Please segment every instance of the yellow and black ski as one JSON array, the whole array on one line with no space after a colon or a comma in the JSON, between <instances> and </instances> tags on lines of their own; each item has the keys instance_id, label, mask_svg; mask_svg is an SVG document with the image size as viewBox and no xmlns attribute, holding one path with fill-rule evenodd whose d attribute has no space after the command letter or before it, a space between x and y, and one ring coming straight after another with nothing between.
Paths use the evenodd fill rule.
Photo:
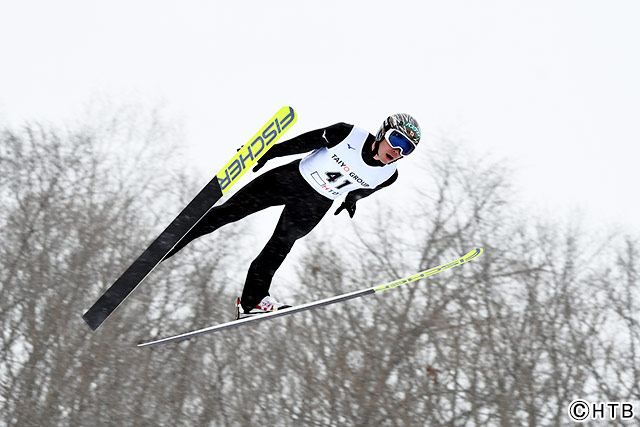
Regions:
<instances>
[{"instance_id":1,"label":"yellow and black ski","mask_svg":"<svg viewBox=\"0 0 640 427\"><path fill-rule=\"evenodd\" d=\"M215 204L242 176L248 169L252 167L297 120L297 116L292 107L283 107L242 147L219 173L208 183L171 223L111 286L82 317L92 330L96 330L122 303L180 241Z\"/></svg>"}]
</instances>

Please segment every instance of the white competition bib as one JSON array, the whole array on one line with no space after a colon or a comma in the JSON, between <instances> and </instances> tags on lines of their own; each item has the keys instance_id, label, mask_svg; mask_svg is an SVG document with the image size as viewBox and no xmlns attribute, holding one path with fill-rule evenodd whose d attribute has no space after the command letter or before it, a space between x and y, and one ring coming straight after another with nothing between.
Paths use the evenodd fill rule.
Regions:
<instances>
[{"instance_id":1,"label":"white competition bib","mask_svg":"<svg viewBox=\"0 0 640 427\"><path fill-rule=\"evenodd\" d=\"M315 150L301 160L299 167L301 173L304 178L316 191L330 199L337 199L341 194L362 188L369 188L373 189L391 177L397 168L394 163L383 166L370 166L365 163L361 155L363 146L370 133L354 126L349 135L340 143L334 147L330 148L325 147Z\"/></svg>"}]
</instances>

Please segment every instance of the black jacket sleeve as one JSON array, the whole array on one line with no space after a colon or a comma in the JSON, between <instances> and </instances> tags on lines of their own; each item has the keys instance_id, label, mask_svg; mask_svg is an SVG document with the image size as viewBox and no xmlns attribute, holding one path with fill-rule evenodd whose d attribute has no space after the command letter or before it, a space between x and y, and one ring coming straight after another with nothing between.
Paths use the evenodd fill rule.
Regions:
<instances>
[{"instance_id":1,"label":"black jacket sleeve","mask_svg":"<svg viewBox=\"0 0 640 427\"><path fill-rule=\"evenodd\" d=\"M351 203L354 203L363 198L369 196L375 192L392 184L397 180L398 176L398 171L396 170L392 176L384 182L372 189L360 189L349 192L344 200Z\"/></svg>"},{"instance_id":2,"label":"black jacket sleeve","mask_svg":"<svg viewBox=\"0 0 640 427\"><path fill-rule=\"evenodd\" d=\"M308 152L320 148L325 147L330 148L336 146L348 136L354 125L343 123L337 123L328 127L310 131L283 142L276 144L268 151L264 155L261 159L262 162L278 157Z\"/></svg>"}]
</instances>

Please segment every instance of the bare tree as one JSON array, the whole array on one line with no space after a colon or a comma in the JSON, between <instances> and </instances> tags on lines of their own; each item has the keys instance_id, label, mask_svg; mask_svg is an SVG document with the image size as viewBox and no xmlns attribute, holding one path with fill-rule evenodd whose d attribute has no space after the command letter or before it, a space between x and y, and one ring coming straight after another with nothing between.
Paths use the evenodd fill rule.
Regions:
<instances>
[{"instance_id":1,"label":"bare tree","mask_svg":"<svg viewBox=\"0 0 640 427\"><path fill-rule=\"evenodd\" d=\"M131 420L148 412L150 378L155 379L164 369L163 358L153 359L149 353L134 353L131 346L139 337L132 325L170 324L184 287L190 289L187 278L211 284L213 271L220 278L226 277L217 266L227 257L219 256L199 266L197 275L180 265L168 276L151 278L154 282L117 315L112 324L92 335L79 315L123 270L157 232L197 189L169 161L167 136L154 113L147 117L136 116L125 110L95 125L67 131L35 123L27 124L21 129L4 129L1 136L0 166L2 238L0 280L0 324L4 332L1 337L2 422L11 425L81 425L91 418L99 425L134 424ZM168 193L165 188L175 188L182 184L182 194ZM190 316L202 315L202 304ZM212 315L210 304L203 314ZM175 317L174 323L186 319Z\"/></svg>"},{"instance_id":2,"label":"bare tree","mask_svg":"<svg viewBox=\"0 0 640 427\"><path fill-rule=\"evenodd\" d=\"M532 218L516 204L503 161L469 153L464 146L447 142L429 154L422 193L401 208L380 203L375 210L360 209L349 247L334 247L318 233L304 240L294 300L302 302L388 282L445 262L481 245L486 250L482 257L460 268L382 294L157 349L135 349L135 341L229 320L231 313L219 301L232 301L242 284L249 258L244 249L257 242L234 224L196 242L159 267L117 313L96 333L90 332L79 316L200 189L177 162L168 160L167 130L155 114L145 118L125 109L112 117L102 114L91 127L85 124L68 130L32 123L20 129L5 128L0 135L0 238L0 425L242 426L246 425L309 426L397 426L418 425L513 426L568 425L566 407L573 398L639 401L638 241L610 234L600 239L579 225Z\"/></svg>"},{"instance_id":3,"label":"bare tree","mask_svg":"<svg viewBox=\"0 0 640 427\"><path fill-rule=\"evenodd\" d=\"M318 297L360 288L362 283L383 283L435 265L475 246L484 246L485 255L465 267L390 293L370 302L356 301L306 315L306 321L299 319L298 346L309 350L296 352L291 364L314 373L288 380L286 388L300 390L292 394L301 397L288 405L289 414L308 425L528 425L565 425L570 422L566 412L568 404L576 397L633 400L635 355L634 340L638 332L633 293L635 252L627 251L628 259L620 258L626 281L625 305L608 306L606 296L615 288L610 281L603 289L599 274L618 247L610 235L599 242L577 224L567 225L525 217L510 199L509 172L496 163L468 157L461 147L452 147L434 161L432 181L436 188L423 195L423 203L401 217L383 208L369 230L359 230L360 246L338 254L320 242L310 248L300 281L309 285L304 292ZM625 322L629 337L617 353L618 363L597 345L614 345L621 334L610 335L613 311ZM398 238L396 232L412 213L412 228ZM597 390L621 389L617 384L627 384L625 392L603 394ZM602 368L606 363L611 367L609 376Z\"/></svg>"}]
</instances>

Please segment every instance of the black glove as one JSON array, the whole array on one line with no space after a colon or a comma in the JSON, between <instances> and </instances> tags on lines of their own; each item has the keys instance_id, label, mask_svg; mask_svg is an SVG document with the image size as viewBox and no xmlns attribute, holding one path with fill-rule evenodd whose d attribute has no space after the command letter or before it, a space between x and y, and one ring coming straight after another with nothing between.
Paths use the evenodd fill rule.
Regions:
<instances>
[{"instance_id":1,"label":"black glove","mask_svg":"<svg viewBox=\"0 0 640 427\"><path fill-rule=\"evenodd\" d=\"M349 214L350 218L353 218L354 215L356 210L356 202L351 200L347 198L340 206L336 211L334 215L338 215L343 209L346 209Z\"/></svg>"},{"instance_id":2,"label":"black glove","mask_svg":"<svg viewBox=\"0 0 640 427\"><path fill-rule=\"evenodd\" d=\"M256 172L264 166L268 160L269 159L265 159L265 157L262 157L261 159L257 161L253 169L253 172Z\"/></svg>"},{"instance_id":3,"label":"black glove","mask_svg":"<svg viewBox=\"0 0 640 427\"><path fill-rule=\"evenodd\" d=\"M268 160L268 159L263 156L260 160L257 161L253 169L253 172L256 172L264 166ZM239 147L237 150L237 152L241 150L244 147Z\"/></svg>"}]
</instances>

